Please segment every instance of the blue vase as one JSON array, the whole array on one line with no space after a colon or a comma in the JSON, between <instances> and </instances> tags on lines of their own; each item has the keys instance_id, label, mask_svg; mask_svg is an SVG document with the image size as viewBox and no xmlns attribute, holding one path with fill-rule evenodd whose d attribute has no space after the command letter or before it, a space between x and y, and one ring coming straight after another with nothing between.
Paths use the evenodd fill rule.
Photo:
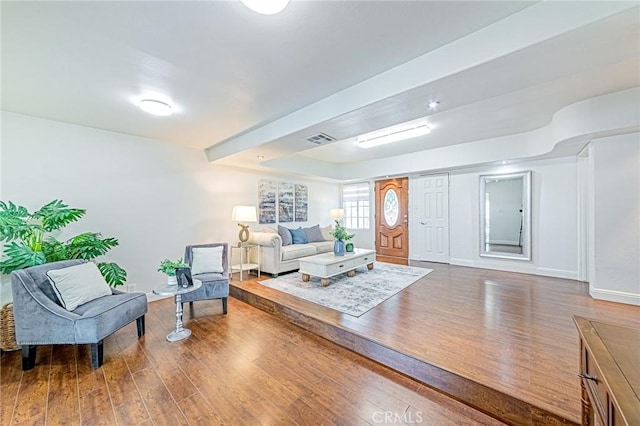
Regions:
<instances>
[{"instance_id":1,"label":"blue vase","mask_svg":"<svg viewBox=\"0 0 640 426\"><path fill-rule=\"evenodd\" d=\"M345 245L344 241L342 241L336 240L334 244L334 254L337 256L344 256L346 251L345 250Z\"/></svg>"}]
</instances>

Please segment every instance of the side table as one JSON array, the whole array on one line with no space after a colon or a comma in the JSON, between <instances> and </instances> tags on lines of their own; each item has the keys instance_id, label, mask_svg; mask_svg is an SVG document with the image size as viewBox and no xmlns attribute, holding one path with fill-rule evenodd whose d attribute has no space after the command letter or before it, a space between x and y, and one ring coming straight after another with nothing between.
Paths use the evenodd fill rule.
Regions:
<instances>
[{"instance_id":1,"label":"side table","mask_svg":"<svg viewBox=\"0 0 640 426\"><path fill-rule=\"evenodd\" d=\"M188 287L183 287L179 285L165 285L153 290L154 294L162 296L175 296L176 312L176 329L167 335L166 339L170 342L178 341L186 338L191 335L191 330L187 329L183 327L182 316L183 316L182 301L181 295L197 290L202 286L202 281L193 278L193 285Z\"/></svg>"},{"instance_id":2,"label":"side table","mask_svg":"<svg viewBox=\"0 0 640 426\"><path fill-rule=\"evenodd\" d=\"M257 270L258 277L260 276L261 246L257 244L243 243L239 246L230 245L231 251L231 259L234 259L233 251L239 251L239 263L231 264L230 270L232 279L234 272L239 272L241 282L243 279L243 272L246 271L248 275L250 270ZM255 258L256 262L251 262L251 252L256 251Z\"/></svg>"}]
</instances>

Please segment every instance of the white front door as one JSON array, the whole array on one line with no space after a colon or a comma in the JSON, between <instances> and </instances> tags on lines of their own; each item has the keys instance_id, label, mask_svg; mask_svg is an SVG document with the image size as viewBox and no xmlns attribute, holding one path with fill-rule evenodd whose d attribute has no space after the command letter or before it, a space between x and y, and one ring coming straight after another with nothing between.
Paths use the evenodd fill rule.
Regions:
<instances>
[{"instance_id":1,"label":"white front door","mask_svg":"<svg viewBox=\"0 0 640 426\"><path fill-rule=\"evenodd\" d=\"M449 263L449 237L448 188L449 178L448 174L430 175L420 176L410 181L410 242L411 254L410 258L414 260Z\"/></svg>"}]
</instances>

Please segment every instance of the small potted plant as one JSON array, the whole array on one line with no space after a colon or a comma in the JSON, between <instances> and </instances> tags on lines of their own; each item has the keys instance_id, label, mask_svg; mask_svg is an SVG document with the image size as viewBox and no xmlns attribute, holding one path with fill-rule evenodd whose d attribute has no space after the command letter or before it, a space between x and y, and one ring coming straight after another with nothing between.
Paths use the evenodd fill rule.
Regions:
<instances>
[{"instance_id":1,"label":"small potted plant","mask_svg":"<svg viewBox=\"0 0 640 426\"><path fill-rule=\"evenodd\" d=\"M158 271L163 273L167 275L168 279L167 284L170 285L177 285L177 280L175 274L176 272L176 268L183 267L187 267L190 265L186 264L181 258L176 261L172 261L168 259L164 259L160 264Z\"/></svg>"},{"instance_id":2,"label":"small potted plant","mask_svg":"<svg viewBox=\"0 0 640 426\"><path fill-rule=\"evenodd\" d=\"M335 222L335 227L333 231L330 231L330 234L335 238L334 249L334 254L337 256L344 256L346 252L345 247L345 242L353 238L356 234L350 234L345 227L340 224L337 219Z\"/></svg>"}]
</instances>

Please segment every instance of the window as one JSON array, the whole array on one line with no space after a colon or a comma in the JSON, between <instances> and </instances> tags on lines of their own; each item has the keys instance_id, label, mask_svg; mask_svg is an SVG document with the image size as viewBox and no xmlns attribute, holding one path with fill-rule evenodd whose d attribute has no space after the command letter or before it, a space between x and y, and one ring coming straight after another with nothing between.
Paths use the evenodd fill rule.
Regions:
<instances>
[{"instance_id":1,"label":"window","mask_svg":"<svg viewBox=\"0 0 640 426\"><path fill-rule=\"evenodd\" d=\"M344 223L345 227L351 229L370 229L370 209L369 198L370 198L369 183L368 182L353 184L347 184L343 186L343 195Z\"/></svg>"}]
</instances>

